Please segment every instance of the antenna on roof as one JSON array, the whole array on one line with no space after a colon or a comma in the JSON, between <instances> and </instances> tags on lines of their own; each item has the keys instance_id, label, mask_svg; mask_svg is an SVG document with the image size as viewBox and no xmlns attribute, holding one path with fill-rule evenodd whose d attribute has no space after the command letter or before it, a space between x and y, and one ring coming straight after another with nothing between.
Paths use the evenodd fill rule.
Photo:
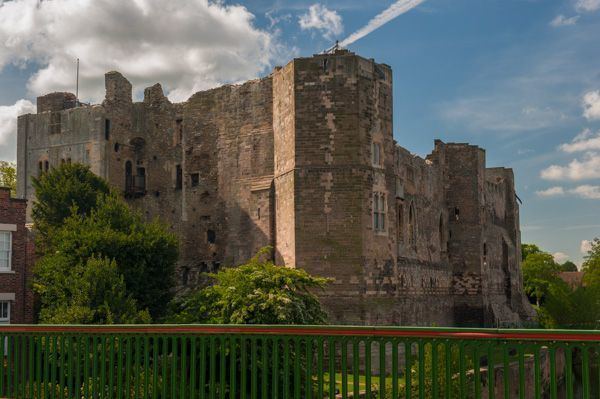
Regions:
<instances>
[{"instance_id":1,"label":"antenna on roof","mask_svg":"<svg viewBox=\"0 0 600 399\"><path fill-rule=\"evenodd\" d=\"M79 98L78 94L79 88L79 58L77 58L76 77L76 94L75 107L77 107L79 103L78 97Z\"/></svg>"},{"instance_id":2,"label":"antenna on roof","mask_svg":"<svg viewBox=\"0 0 600 399\"><path fill-rule=\"evenodd\" d=\"M336 40L335 45L334 45L330 48L323 51L323 54L331 54L338 50L339 50L342 48L339 44L339 40Z\"/></svg>"}]
</instances>

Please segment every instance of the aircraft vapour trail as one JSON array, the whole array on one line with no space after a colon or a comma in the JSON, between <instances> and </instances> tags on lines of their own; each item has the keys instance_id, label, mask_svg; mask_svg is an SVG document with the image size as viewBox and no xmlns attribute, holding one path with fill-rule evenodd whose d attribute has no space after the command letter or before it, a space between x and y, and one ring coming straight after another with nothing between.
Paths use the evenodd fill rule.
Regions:
<instances>
[{"instance_id":1,"label":"aircraft vapour trail","mask_svg":"<svg viewBox=\"0 0 600 399\"><path fill-rule=\"evenodd\" d=\"M364 27L353 33L341 42L339 44L340 46L345 47L364 37L382 26L388 22L405 13L416 7L426 0L398 0L388 8L369 21Z\"/></svg>"}]
</instances>

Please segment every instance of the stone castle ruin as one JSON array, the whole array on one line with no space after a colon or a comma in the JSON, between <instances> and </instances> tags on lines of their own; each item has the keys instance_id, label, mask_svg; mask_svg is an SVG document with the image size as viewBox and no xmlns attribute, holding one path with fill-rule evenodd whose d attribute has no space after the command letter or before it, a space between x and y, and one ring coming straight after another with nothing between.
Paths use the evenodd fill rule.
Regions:
<instances>
[{"instance_id":1,"label":"stone castle ruin","mask_svg":"<svg viewBox=\"0 0 600 399\"><path fill-rule=\"evenodd\" d=\"M335 279L321 297L333 323L392 325L517 325L532 318L532 310L523 294L520 260L519 212L512 169L485 167L485 150L473 145L435 141L434 151L422 160L394 142L392 123L392 68L341 49L331 53L296 59L264 78L196 93L183 103L170 103L159 84L145 89L143 102L132 102L132 86L119 72L106 73L106 97L101 105L81 106L71 93L53 93L37 98L37 113L18 117L18 197L34 200L31 178L63 162L82 162L123 192L128 201L150 219L158 217L180 237L181 252L178 273L180 289L202 284L202 273L244 262L263 246L273 246L277 263Z\"/></svg>"}]
</instances>

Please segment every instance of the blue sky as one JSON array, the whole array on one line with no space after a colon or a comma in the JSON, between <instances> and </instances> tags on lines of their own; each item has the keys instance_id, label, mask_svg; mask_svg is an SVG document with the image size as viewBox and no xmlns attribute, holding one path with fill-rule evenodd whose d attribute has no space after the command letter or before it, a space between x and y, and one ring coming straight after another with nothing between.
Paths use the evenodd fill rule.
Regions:
<instances>
[{"instance_id":1,"label":"blue sky","mask_svg":"<svg viewBox=\"0 0 600 399\"><path fill-rule=\"evenodd\" d=\"M431 151L434 139L475 144L487 149L488 166L507 166L515 169L518 194L523 201L521 216L523 241L536 243L562 260L568 258L580 263L585 241L600 235L600 0L411 0L417 6L348 46L352 51L392 66L394 73L394 137L403 146L422 156ZM143 87L160 81L173 100L184 100L191 92L224 83L241 81L268 73L274 65L283 64L293 56L307 56L329 47L336 38L342 40L368 23L374 17L399 1L270 1L262 0L217 2L174 0L168 3L152 0L86 2L75 0L47 0L39 8L34 0L0 1L0 158L14 159L14 128L8 118L18 112L31 112L36 94L53 90L73 90L74 58L82 58L82 99L101 101L104 71L117 68L133 81L138 97Z\"/></svg>"}]
</instances>

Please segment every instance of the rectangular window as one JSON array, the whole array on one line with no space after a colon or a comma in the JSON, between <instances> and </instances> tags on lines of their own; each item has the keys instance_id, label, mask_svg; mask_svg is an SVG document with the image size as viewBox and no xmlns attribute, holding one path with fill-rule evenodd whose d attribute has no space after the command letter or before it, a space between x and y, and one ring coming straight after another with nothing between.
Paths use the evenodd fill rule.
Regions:
<instances>
[{"instance_id":1,"label":"rectangular window","mask_svg":"<svg viewBox=\"0 0 600 399\"><path fill-rule=\"evenodd\" d=\"M372 165L378 167L382 165L382 151L381 144L377 143L372 143Z\"/></svg>"},{"instance_id":2,"label":"rectangular window","mask_svg":"<svg viewBox=\"0 0 600 399\"><path fill-rule=\"evenodd\" d=\"M404 188L402 182L400 178L396 178L396 197L402 199L404 198Z\"/></svg>"},{"instance_id":3,"label":"rectangular window","mask_svg":"<svg viewBox=\"0 0 600 399\"><path fill-rule=\"evenodd\" d=\"M8 301L0 301L0 324L9 324L10 322L10 302Z\"/></svg>"},{"instance_id":4,"label":"rectangular window","mask_svg":"<svg viewBox=\"0 0 600 399\"><path fill-rule=\"evenodd\" d=\"M373 200L373 227L375 231L380 232L386 232L386 201L385 194L381 193L374 193Z\"/></svg>"},{"instance_id":5,"label":"rectangular window","mask_svg":"<svg viewBox=\"0 0 600 399\"><path fill-rule=\"evenodd\" d=\"M12 249L11 240L11 232L7 231L0 231L0 270L11 270L11 247Z\"/></svg>"},{"instance_id":6,"label":"rectangular window","mask_svg":"<svg viewBox=\"0 0 600 399\"><path fill-rule=\"evenodd\" d=\"M197 187L199 184L199 173L193 173L190 175L191 179L191 186L193 187Z\"/></svg>"},{"instance_id":7,"label":"rectangular window","mask_svg":"<svg viewBox=\"0 0 600 399\"><path fill-rule=\"evenodd\" d=\"M110 136L111 122L109 119L105 119L105 139L108 140L109 140Z\"/></svg>"},{"instance_id":8,"label":"rectangular window","mask_svg":"<svg viewBox=\"0 0 600 399\"><path fill-rule=\"evenodd\" d=\"M176 189L178 190L182 189L183 182L183 178L182 169L181 165L176 165Z\"/></svg>"}]
</instances>

